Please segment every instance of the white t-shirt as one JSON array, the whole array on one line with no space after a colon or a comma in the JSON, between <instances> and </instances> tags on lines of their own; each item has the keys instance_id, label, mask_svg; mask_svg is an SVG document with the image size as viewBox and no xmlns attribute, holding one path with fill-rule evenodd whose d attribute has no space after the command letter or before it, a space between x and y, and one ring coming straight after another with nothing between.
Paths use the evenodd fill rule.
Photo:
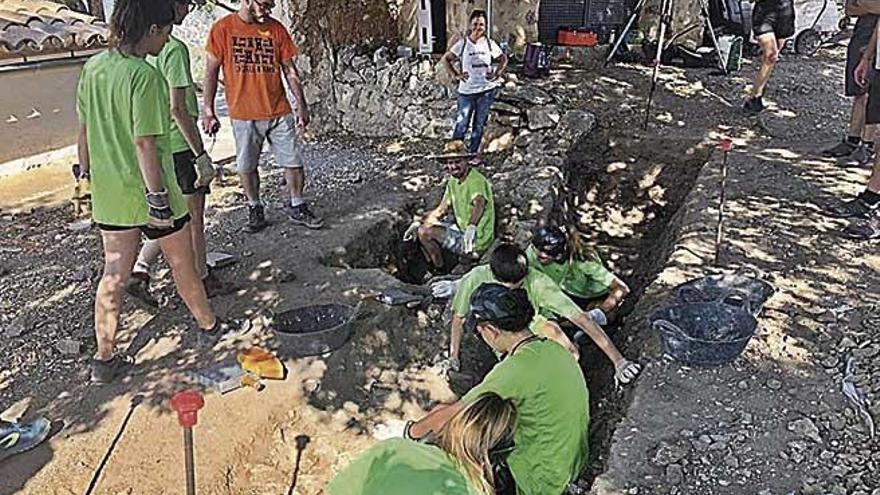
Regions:
<instances>
[{"instance_id":1,"label":"white t-shirt","mask_svg":"<svg viewBox=\"0 0 880 495\"><path fill-rule=\"evenodd\" d=\"M500 57L503 53L497 44L485 36L474 43L467 37L456 42L449 51L461 60L461 69L469 75L468 80L459 82L458 93L463 94L475 94L484 92L498 87L501 82L499 78L489 82L487 75L493 70L492 60Z\"/></svg>"}]
</instances>

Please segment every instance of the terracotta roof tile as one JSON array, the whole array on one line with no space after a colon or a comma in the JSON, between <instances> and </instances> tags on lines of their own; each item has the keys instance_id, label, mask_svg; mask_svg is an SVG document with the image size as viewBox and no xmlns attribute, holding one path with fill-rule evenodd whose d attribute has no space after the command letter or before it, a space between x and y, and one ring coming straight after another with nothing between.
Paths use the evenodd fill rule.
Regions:
<instances>
[{"instance_id":1,"label":"terracotta roof tile","mask_svg":"<svg viewBox=\"0 0 880 495\"><path fill-rule=\"evenodd\" d=\"M109 33L106 23L93 17L73 11L65 5L41 0L0 0L0 60L99 48L106 46Z\"/></svg>"}]
</instances>

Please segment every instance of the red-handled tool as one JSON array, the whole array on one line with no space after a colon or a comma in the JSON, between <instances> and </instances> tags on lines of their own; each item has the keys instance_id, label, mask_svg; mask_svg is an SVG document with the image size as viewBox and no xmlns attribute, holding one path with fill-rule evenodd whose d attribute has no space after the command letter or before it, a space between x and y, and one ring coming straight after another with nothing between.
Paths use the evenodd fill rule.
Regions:
<instances>
[{"instance_id":1,"label":"red-handled tool","mask_svg":"<svg viewBox=\"0 0 880 495\"><path fill-rule=\"evenodd\" d=\"M185 457L186 479L187 486L186 491L187 495L195 495L195 486L193 444L192 428L197 424L198 418L198 412L204 405L204 400L202 396L198 391L192 390L188 390L174 395L171 400L171 406L173 410L177 412L179 424L184 428Z\"/></svg>"}]
</instances>

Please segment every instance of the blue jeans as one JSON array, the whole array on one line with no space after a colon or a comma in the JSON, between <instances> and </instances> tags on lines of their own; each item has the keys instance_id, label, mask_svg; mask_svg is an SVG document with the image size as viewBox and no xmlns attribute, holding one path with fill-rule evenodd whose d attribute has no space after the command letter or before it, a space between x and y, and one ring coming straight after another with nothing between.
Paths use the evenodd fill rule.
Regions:
<instances>
[{"instance_id":1,"label":"blue jeans","mask_svg":"<svg viewBox=\"0 0 880 495\"><path fill-rule=\"evenodd\" d=\"M453 139L459 140L463 140L473 119L473 123L468 150L471 153L477 153L480 147L486 123L488 119L490 109L495 99L497 93L497 89L493 89L484 92L470 95L464 94L459 94L458 99L458 110L453 133Z\"/></svg>"}]
</instances>

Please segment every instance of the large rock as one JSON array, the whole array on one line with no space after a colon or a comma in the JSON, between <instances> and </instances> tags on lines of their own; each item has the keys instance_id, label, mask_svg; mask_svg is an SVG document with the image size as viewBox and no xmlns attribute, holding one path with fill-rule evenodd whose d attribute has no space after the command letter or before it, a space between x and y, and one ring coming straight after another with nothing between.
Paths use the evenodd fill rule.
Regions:
<instances>
[{"instance_id":1,"label":"large rock","mask_svg":"<svg viewBox=\"0 0 880 495\"><path fill-rule=\"evenodd\" d=\"M572 110L565 113L560 119L557 128L556 136L573 142L578 140L595 129L597 123L597 119L594 113L581 110Z\"/></svg>"},{"instance_id":2,"label":"large rock","mask_svg":"<svg viewBox=\"0 0 880 495\"><path fill-rule=\"evenodd\" d=\"M561 117L558 108L554 105L546 105L542 106L538 106L528 109L527 114L528 125L529 129L535 131L555 127L560 120Z\"/></svg>"},{"instance_id":3,"label":"large rock","mask_svg":"<svg viewBox=\"0 0 880 495\"><path fill-rule=\"evenodd\" d=\"M536 87L524 85L522 86L518 85L516 86L503 88L498 97L500 101L510 102L514 104L520 103L528 105L546 105L554 102L553 97L548 93Z\"/></svg>"}]
</instances>

